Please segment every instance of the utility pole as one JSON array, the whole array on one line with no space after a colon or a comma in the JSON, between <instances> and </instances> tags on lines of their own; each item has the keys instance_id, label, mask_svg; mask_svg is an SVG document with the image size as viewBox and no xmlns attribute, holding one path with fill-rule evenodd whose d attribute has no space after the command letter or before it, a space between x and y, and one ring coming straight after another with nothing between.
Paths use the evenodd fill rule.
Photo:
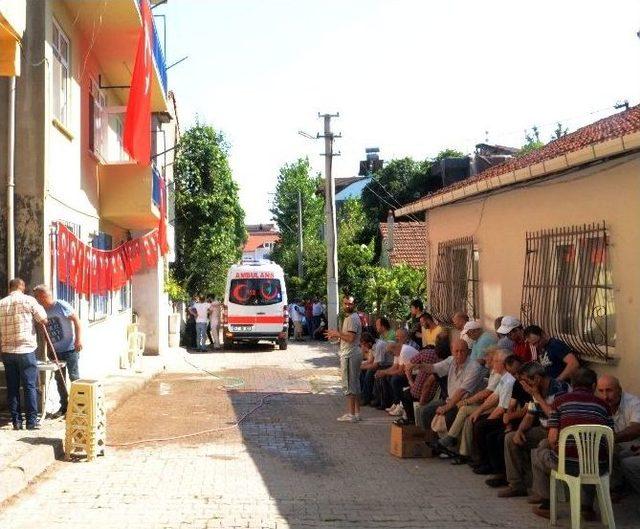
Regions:
<instances>
[{"instance_id":1,"label":"utility pole","mask_svg":"<svg viewBox=\"0 0 640 529\"><path fill-rule=\"evenodd\" d=\"M304 271L303 268L303 235L302 212L302 198L301 193L298 189L297 195L298 215L298 277L303 278Z\"/></svg>"},{"instance_id":2,"label":"utility pole","mask_svg":"<svg viewBox=\"0 0 640 529\"><path fill-rule=\"evenodd\" d=\"M331 118L339 117L339 113L334 114L318 114L318 118L324 118L324 134L317 137L325 139L325 180L325 237L327 257L327 316L329 329L338 329L338 269L337 246L337 233L335 203L335 185L332 174L332 159L340 153L333 154L333 140L342 136L331 133Z\"/></svg>"}]
</instances>

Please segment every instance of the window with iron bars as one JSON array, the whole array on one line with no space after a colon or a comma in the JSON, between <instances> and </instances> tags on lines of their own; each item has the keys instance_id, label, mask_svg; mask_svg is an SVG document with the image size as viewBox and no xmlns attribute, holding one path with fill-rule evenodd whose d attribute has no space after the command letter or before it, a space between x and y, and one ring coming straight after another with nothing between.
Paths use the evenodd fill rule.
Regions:
<instances>
[{"instance_id":1,"label":"window with iron bars","mask_svg":"<svg viewBox=\"0 0 640 529\"><path fill-rule=\"evenodd\" d=\"M611 272L608 263L608 236L606 226L603 222L588 225L560 227L526 234L526 250L522 297L521 317L524 323L540 325L548 334L564 341L585 359L600 361L609 361L615 345L615 310Z\"/></svg>"},{"instance_id":2,"label":"window with iron bars","mask_svg":"<svg viewBox=\"0 0 640 529\"><path fill-rule=\"evenodd\" d=\"M89 305L89 321L97 321L107 317L111 310L111 293L106 293L104 294L91 294ZM92 246L97 249L104 250L112 250L112 236L103 232L100 232L93 237Z\"/></svg>"},{"instance_id":3,"label":"window with iron bars","mask_svg":"<svg viewBox=\"0 0 640 529\"><path fill-rule=\"evenodd\" d=\"M439 242L436 266L433 276L430 297L431 310L434 317L441 323L452 324L452 316L459 311L467 313L472 319L477 317L478 299L478 269L473 238L468 237Z\"/></svg>"}]
</instances>

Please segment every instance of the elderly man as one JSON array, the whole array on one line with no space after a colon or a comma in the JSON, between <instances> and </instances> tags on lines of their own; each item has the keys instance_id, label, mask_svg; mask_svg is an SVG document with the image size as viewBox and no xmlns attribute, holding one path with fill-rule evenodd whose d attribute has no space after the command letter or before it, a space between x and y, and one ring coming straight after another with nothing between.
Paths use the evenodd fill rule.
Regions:
<instances>
[{"instance_id":1,"label":"elderly man","mask_svg":"<svg viewBox=\"0 0 640 529\"><path fill-rule=\"evenodd\" d=\"M465 313L460 311L454 313L452 317L452 327L449 334L450 336L450 340L452 341L456 339L461 338L465 339L468 343L471 348L472 344L467 337L462 337L462 332L465 324L469 321L469 316Z\"/></svg>"},{"instance_id":2,"label":"elderly man","mask_svg":"<svg viewBox=\"0 0 640 529\"><path fill-rule=\"evenodd\" d=\"M497 344L497 337L493 332L484 330L480 322L472 320L464 324L461 334L461 338L468 338L472 345L471 350L471 358L485 365L485 356L488 350Z\"/></svg>"},{"instance_id":3,"label":"elderly man","mask_svg":"<svg viewBox=\"0 0 640 529\"><path fill-rule=\"evenodd\" d=\"M568 381L580 366L577 356L573 353L568 345L557 338L549 337L543 329L536 325L530 325L524 331L525 340L529 344L532 354L532 358L542 364L545 368L548 374L553 378Z\"/></svg>"},{"instance_id":4,"label":"elderly man","mask_svg":"<svg viewBox=\"0 0 640 529\"><path fill-rule=\"evenodd\" d=\"M452 344L452 356L435 364L426 364L419 367L427 373L433 373L441 377L447 377L447 398L435 400L420 409L417 415L417 421L419 426L426 430L430 430L432 420L436 414L444 415L448 427L452 424L458 412L457 404L466 397L475 393L484 385L481 367L479 363L471 360L469 356L470 352L467 343L461 339L457 339Z\"/></svg>"},{"instance_id":5,"label":"elderly man","mask_svg":"<svg viewBox=\"0 0 640 529\"><path fill-rule=\"evenodd\" d=\"M550 377L543 366L536 362L530 362L521 367L520 383L531 396L531 400L527 407L527 413L515 432L510 432L506 434L504 443L506 475L510 487L498 493L499 497L505 498L527 496L527 488L531 481L530 451L538 446L540 442L546 440L547 434L548 419L552 411L552 406L554 399L570 390L567 383ZM536 418L540 423L536 427Z\"/></svg>"},{"instance_id":6,"label":"elderly man","mask_svg":"<svg viewBox=\"0 0 640 529\"><path fill-rule=\"evenodd\" d=\"M80 320L73 307L63 300L54 299L48 285L39 285L34 288L34 296L46 312L48 321L47 330L57 357L61 361L65 362L66 366L63 371L56 372L56 380L61 406L55 416L65 415L67 410L68 394L65 381L67 371L72 382L80 378L78 365L79 354L82 349L82 330Z\"/></svg>"},{"instance_id":7,"label":"elderly man","mask_svg":"<svg viewBox=\"0 0 640 529\"><path fill-rule=\"evenodd\" d=\"M512 352L522 359L523 362L529 362L533 359L529 344L526 341L524 336L523 327L519 319L512 316L503 316L499 327L496 332L504 337L498 341L498 347L503 348L508 348L507 341L512 344L511 348Z\"/></svg>"},{"instance_id":8,"label":"elderly man","mask_svg":"<svg viewBox=\"0 0 640 529\"><path fill-rule=\"evenodd\" d=\"M532 450L531 454L533 477L533 491L540 501L539 505L533 508L533 512L539 516L550 518L550 471L558 469L558 442L561 431L566 428L577 425L602 425L614 427L609 407L605 402L593 394L596 388L597 376L593 370L586 368L579 368L572 378L572 391L557 397L551 405L551 412L549 416L547 444ZM565 460L565 471L572 475L579 475L580 471L578 450L575 439L571 437L566 441ZM586 520L595 520L595 513L593 509L593 502L595 495L595 486L583 486L582 505L582 514ZM599 461L601 472L608 471L608 456L606 448L602 446L599 453Z\"/></svg>"},{"instance_id":9,"label":"elderly man","mask_svg":"<svg viewBox=\"0 0 640 529\"><path fill-rule=\"evenodd\" d=\"M37 391L36 387L38 374L36 354L37 344L36 323L47 324L47 316L43 307L32 297L24 294L25 284L22 279L16 278L9 281L9 295L0 300L0 349L5 370L8 403L14 430L19 430L23 428L23 423L20 402L20 386L22 382L26 407L26 429L31 430L40 429L38 418Z\"/></svg>"},{"instance_id":10,"label":"elderly man","mask_svg":"<svg viewBox=\"0 0 640 529\"><path fill-rule=\"evenodd\" d=\"M394 354L394 360L392 366L386 369L378 370L375 377L387 381L391 388L392 400L392 406L386 409L389 414L395 416L403 416L402 396L403 388L409 385L405 372L406 367L418 353L418 349L407 343L408 335L406 331L402 329L398 329L396 333L396 342L388 345L388 350Z\"/></svg>"},{"instance_id":11,"label":"elderly man","mask_svg":"<svg viewBox=\"0 0 640 529\"><path fill-rule=\"evenodd\" d=\"M639 397L623 391L618 379L610 375L602 375L597 382L597 393L609 406L613 415L616 447L614 454L614 471L611 476L617 481L620 473L636 493L640 493L640 401ZM611 482L613 487L618 487L620 483Z\"/></svg>"},{"instance_id":12,"label":"elderly man","mask_svg":"<svg viewBox=\"0 0 640 529\"><path fill-rule=\"evenodd\" d=\"M511 389L515 380L505 369L505 360L509 355L508 351L500 350L489 352L488 365L491 369L491 374L486 388L479 391L471 397L462 399L458 404L459 409L455 419L446 436L439 440L439 445L445 448L451 448L461 441L458 452L459 456L456 462L465 463L471 455L473 438L473 425L482 415L492 412L502 399L502 403L509 403L511 396ZM498 386L504 387L504 392L498 391ZM498 418L502 415L496 412L493 417Z\"/></svg>"},{"instance_id":13,"label":"elderly man","mask_svg":"<svg viewBox=\"0 0 640 529\"><path fill-rule=\"evenodd\" d=\"M342 330L327 330L327 336L328 340L340 340L340 361L342 377L342 385L347 401L347 412L336 420L342 422L360 422L360 405L359 400L361 391L360 384L360 368L362 361L362 354L360 347L362 328L360 319L355 309L355 301L353 297L344 297L343 302L343 311L345 315L343 323Z\"/></svg>"}]
</instances>

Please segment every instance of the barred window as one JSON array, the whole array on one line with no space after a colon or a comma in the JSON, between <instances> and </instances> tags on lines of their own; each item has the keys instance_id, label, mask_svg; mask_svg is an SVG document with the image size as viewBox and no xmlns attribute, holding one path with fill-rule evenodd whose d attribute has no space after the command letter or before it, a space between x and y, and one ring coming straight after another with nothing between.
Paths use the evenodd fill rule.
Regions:
<instances>
[{"instance_id":1,"label":"barred window","mask_svg":"<svg viewBox=\"0 0 640 529\"><path fill-rule=\"evenodd\" d=\"M436 267L432 282L432 289L430 297L432 314L440 323L451 324L454 313L460 311L467 313L471 318L476 318L478 310L478 271L477 254L474 250L474 242L471 236L439 243Z\"/></svg>"},{"instance_id":2,"label":"barred window","mask_svg":"<svg viewBox=\"0 0 640 529\"><path fill-rule=\"evenodd\" d=\"M89 321L95 321L106 318L110 312L111 293L106 293L104 294L91 294L90 300ZM104 250L112 250L112 239L111 235L101 232L97 233L92 240L92 246L97 249Z\"/></svg>"},{"instance_id":3,"label":"barred window","mask_svg":"<svg viewBox=\"0 0 640 529\"><path fill-rule=\"evenodd\" d=\"M69 273L68 266L67 264L66 277L57 277L55 294L56 298L68 302L75 310L79 315L81 306L80 297L76 292L74 288L70 286L68 275ZM65 221L61 221L76 237L81 238L81 225ZM52 235L54 237L53 246L55 249L57 246L57 232ZM57 266L56 267L56 274L58 273Z\"/></svg>"},{"instance_id":4,"label":"barred window","mask_svg":"<svg viewBox=\"0 0 640 529\"><path fill-rule=\"evenodd\" d=\"M521 313L523 322L530 324L534 323L544 328L549 335L557 337L568 343L577 352L587 359L604 361L611 360L611 348L615 347L615 309L611 273L608 263L608 237L605 222L587 225L562 227L526 234L526 250Z\"/></svg>"}]
</instances>

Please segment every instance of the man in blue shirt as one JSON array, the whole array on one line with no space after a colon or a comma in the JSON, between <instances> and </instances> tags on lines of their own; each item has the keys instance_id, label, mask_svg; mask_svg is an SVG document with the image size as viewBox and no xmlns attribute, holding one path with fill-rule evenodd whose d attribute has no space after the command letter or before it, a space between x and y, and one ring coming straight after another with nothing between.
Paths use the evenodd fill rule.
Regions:
<instances>
[{"instance_id":1,"label":"man in blue shirt","mask_svg":"<svg viewBox=\"0 0 640 529\"><path fill-rule=\"evenodd\" d=\"M65 381L67 371L72 382L79 378L78 359L79 353L82 349L82 331L79 317L71 305L63 300L54 300L51 291L46 285L38 285L34 290L34 296L47 312L47 330L59 361L67 362L64 372L56 372L56 380L61 401L61 408L54 416L60 416L66 414L68 401L68 395L64 381Z\"/></svg>"},{"instance_id":2,"label":"man in blue shirt","mask_svg":"<svg viewBox=\"0 0 640 529\"><path fill-rule=\"evenodd\" d=\"M558 380L569 381L575 372L579 369L580 365L577 356L573 353L568 345L561 340L548 336L542 328L536 325L530 325L524 331L525 340L529 345L532 352L533 360L537 361L542 365L549 376Z\"/></svg>"},{"instance_id":3,"label":"man in blue shirt","mask_svg":"<svg viewBox=\"0 0 640 529\"><path fill-rule=\"evenodd\" d=\"M485 364L485 356L488 350L496 345L497 341L497 337L494 333L484 330L480 322L474 320L470 320L464 324L464 326L461 332L461 338L464 339L468 338L471 343L471 353L470 357L483 365Z\"/></svg>"}]
</instances>

